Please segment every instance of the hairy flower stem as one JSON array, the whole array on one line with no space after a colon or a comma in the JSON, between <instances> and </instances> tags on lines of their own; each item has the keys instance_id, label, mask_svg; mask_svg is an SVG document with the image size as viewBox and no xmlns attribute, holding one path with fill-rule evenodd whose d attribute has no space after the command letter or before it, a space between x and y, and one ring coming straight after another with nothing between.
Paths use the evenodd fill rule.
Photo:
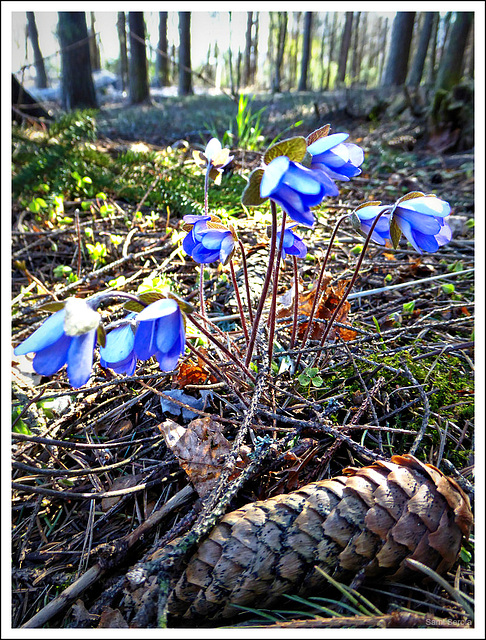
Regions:
<instances>
[{"instance_id":1,"label":"hairy flower stem","mask_svg":"<svg viewBox=\"0 0 486 640\"><path fill-rule=\"evenodd\" d=\"M238 243L240 248L242 260L242 265L244 274L246 295L247 299L247 304L250 323L253 324L254 320L253 312L251 304L250 288L249 283L246 255L243 243L239 238Z\"/></svg>"},{"instance_id":2,"label":"hairy flower stem","mask_svg":"<svg viewBox=\"0 0 486 640\"><path fill-rule=\"evenodd\" d=\"M349 218L349 214L345 214L338 219L335 225L329 241L327 251L323 262L321 268L315 289L315 293L313 303L303 338L302 337L301 349L297 357L295 367L297 371L301 358L303 349L305 349L308 337L312 328L312 325L316 309L318 308L318 303L320 298L322 282L330 254L332 246L334 242L336 234L341 224L345 219Z\"/></svg>"},{"instance_id":3,"label":"hairy flower stem","mask_svg":"<svg viewBox=\"0 0 486 640\"><path fill-rule=\"evenodd\" d=\"M291 337L290 344L290 350L294 348L296 334L298 321L299 295L299 279L297 257L292 255L293 268L294 282L294 289L293 320Z\"/></svg>"},{"instance_id":4,"label":"hairy flower stem","mask_svg":"<svg viewBox=\"0 0 486 640\"><path fill-rule=\"evenodd\" d=\"M128 292L118 291L106 291L95 294L91 297L86 299L87 303L95 309L100 303L105 301L109 299L124 299L138 303L144 307L148 306L148 303L143 302L137 295Z\"/></svg>"},{"instance_id":5,"label":"hairy flower stem","mask_svg":"<svg viewBox=\"0 0 486 640\"><path fill-rule=\"evenodd\" d=\"M270 243L270 250L267 271L254 321L252 325L252 330L246 356L245 366L248 367L251 361L263 309L272 275L276 249L277 214L277 210L275 202L270 199L272 219L272 233Z\"/></svg>"},{"instance_id":6,"label":"hairy flower stem","mask_svg":"<svg viewBox=\"0 0 486 640\"><path fill-rule=\"evenodd\" d=\"M205 305L204 288L204 265L200 264L199 290L200 312L205 322L207 318Z\"/></svg>"},{"instance_id":7,"label":"hairy flower stem","mask_svg":"<svg viewBox=\"0 0 486 640\"><path fill-rule=\"evenodd\" d=\"M277 258L275 261L275 266L273 284L271 306L268 321L269 330L268 345L268 359L271 367L273 352L276 317L276 305L279 275L284 236L286 217L286 212L283 210L281 229Z\"/></svg>"},{"instance_id":8,"label":"hairy flower stem","mask_svg":"<svg viewBox=\"0 0 486 640\"><path fill-rule=\"evenodd\" d=\"M377 215L371 226L363 246L360 256L358 260L351 280L348 285L344 294L335 309L327 325L320 342L320 347L323 346L338 315L356 281L362 263L372 235L378 221L383 214L389 212L389 209L386 209ZM319 352L314 359L311 367L315 366L317 361L321 359Z\"/></svg>"},{"instance_id":9,"label":"hairy flower stem","mask_svg":"<svg viewBox=\"0 0 486 640\"><path fill-rule=\"evenodd\" d=\"M233 354L228 350L226 346L210 333L207 329L197 322L192 314L186 314L189 319L196 328L202 333L219 349L225 354L225 356L243 371L254 384L255 381L255 377L243 363Z\"/></svg>"},{"instance_id":10,"label":"hairy flower stem","mask_svg":"<svg viewBox=\"0 0 486 640\"><path fill-rule=\"evenodd\" d=\"M209 185L209 175L212 167L211 163L209 163L206 170L204 186L204 214L205 216L209 215L208 195Z\"/></svg>"},{"instance_id":11,"label":"hairy flower stem","mask_svg":"<svg viewBox=\"0 0 486 640\"><path fill-rule=\"evenodd\" d=\"M247 327L241 300L238 285L234 268L233 262L231 259L229 263L231 274L233 286L235 293L239 312L242 326L245 338L246 344L248 344L249 338Z\"/></svg>"}]
</instances>

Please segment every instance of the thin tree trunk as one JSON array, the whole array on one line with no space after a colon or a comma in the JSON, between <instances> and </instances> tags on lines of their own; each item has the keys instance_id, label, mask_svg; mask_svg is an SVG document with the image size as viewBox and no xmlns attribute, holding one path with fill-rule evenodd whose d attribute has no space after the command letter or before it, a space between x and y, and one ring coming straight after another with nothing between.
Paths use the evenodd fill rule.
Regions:
<instances>
[{"instance_id":1,"label":"thin tree trunk","mask_svg":"<svg viewBox=\"0 0 486 640\"><path fill-rule=\"evenodd\" d=\"M127 49L126 26L125 12L118 12L117 16L117 29L120 49L119 70L122 86L122 90L126 91L128 87L128 56Z\"/></svg>"},{"instance_id":2,"label":"thin tree trunk","mask_svg":"<svg viewBox=\"0 0 486 640\"><path fill-rule=\"evenodd\" d=\"M248 87L250 83L251 73L251 63L252 41L253 12L247 12L247 23L245 39L244 67L243 74L243 85Z\"/></svg>"},{"instance_id":3,"label":"thin tree trunk","mask_svg":"<svg viewBox=\"0 0 486 640\"><path fill-rule=\"evenodd\" d=\"M292 33L291 44L292 49L290 54L289 67L289 86L294 88L296 84L297 70L297 66L299 45L300 25L302 14L301 12L294 12L294 29Z\"/></svg>"},{"instance_id":4,"label":"thin tree trunk","mask_svg":"<svg viewBox=\"0 0 486 640\"><path fill-rule=\"evenodd\" d=\"M89 42L92 71L97 71L101 69L101 64L100 53L96 36L94 12L90 12L90 25L89 34L90 38Z\"/></svg>"},{"instance_id":5,"label":"thin tree trunk","mask_svg":"<svg viewBox=\"0 0 486 640\"><path fill-rule=\"evenodd\" d=\"M338 67L337 79L340 84L345 82L348 54L351 40L353 21L353 12L346 12L345 23L343 30L340 49Z\"/></svg>"},{"instance_id":6,"label":"thin tree trunk","mask_svg":"<svg viewBox=\"0 0 486 640\"><path fill-rule=\"evenodd\" d=\"M407 84L413 87L418 87L421 81L430 40L434 21L434 12L425 12L424 20L420 34L419 42L417 48L412 64L408 79Z\"/></svg>"},{"instance_id":7,"label":"thin tree trunk","mask_svg":"<svg viewBox=\"0 0 486 640\"><path fill-rule=\"evenodd\" d=\"M305 12L304 25L303 46L303 50L301 64L301 73L298 87L298 91L307 91L309 62L311 53L312 29L313 12Z\"/></svg>"},{"instance_id":8,"label":"thin tree trunk","mask_svg":"<svg viewBox=\"0 0 486 640\"><path fill-rule=\"evenodd\" d=\"M148 78L148 74L145 39L145 25L143 12L129 12L129 39L130 47L129 70L129 91L131 104L140 104L149 101L150 97Z\"/></svg>"},{"instance_id":9,"label":"thin tree trunk","mask_svg":"<svg viewBox=\"0 0 486 640\"><path fill-rule=\"evenodd\" d=\"M180 96L191 95L193 92L191 66L191 12L179 12L179 36L180 40L179 49L179 83L178 92Z\"/></svg>"},{"instance_id":10,"label":"thin tree trunk","mask_svg":"<svg viewBox=\"0 0 486 640\"><path fill-rule=\"evenodd\" d=\"M272 83L272 92L276 93L281 91L281 71L283 60L286 40L288 16L286 12L280 12L276 14L277 24L276 28L277 30L277 35L276 39L277 43L277 47L275 55L274 72Z\"/></svg>"},{"instance_id":11,"label":"thin tree trunk","mask_svg":"<svg viewBox=\"0 0 486 640\"><path fill-rule=\"evenodd\" d=\"M379 85L380 80L383 76L385 63L385 54L387 45L388 35L388 17L386 17L384 23L381 36L381 52L379 68L377 82Z\"/></svg>"},{"instance_id":12,"label":"thin tree trunk","mask_svg":"<svg viewBox=\"0 0 486 640\"><path fill-rule=\"evenodd\" d=\"M325 66L324 61L325 50L325 46L326 40L329 40L330 34L330 24L329 13L326 13L325 16L322 34L321 37L321 46L320 53L321 69L319 85L321 92L324 88Z\"/></svg>"},{"instance_id":13,"label":"thin tree trunk","mask_svg":"<svg viewBox=\"0 0 486 640\"><path fill-rule=\"evenodd\" d=\"M58 12L58 33L61 49L61 84L62 104L64 109L69 111L81 108L97 108L96 95L92 76L87 25L85 12Z\"/></svg>"},{"instance_id":14,"label":"thin tree trunk","mask_svg":"<svg viewBox=\"0 0 486 640\"><path fill-rule=\"evenodd\" d=\"M159 36L156 57L156 85L160 87L169 86L168 69L169 69L168 58L167 24L168 12L159 12Z\"/></svg>"},{"instance_id":15,"label":"thin tree trunk","mask_svg":"<svg viewBox=\"0 0 486 640\"><path fill-rule=\"evenodd\" d=\"M26 12L27 16L27 22L28 36L30 40L34 56L34 62L36 73L36 86L38 89L47 88L48 84L44 61L40 48L38 38L38 32L36 24L34 12Z\"/></svg>"},{"instance_id":16,"label":"thin tree trunk","mask_svg":"<svg viewBox=\"0 0 486 640\"><path fill-rule=\"evenodd\" d=\"M364 11L361 25L360 44L358 52L358 59L357 64L358 72L357 79L358 83L361 80L363 65L365 58L365 52L370 46L368 34L368 13ZM368 65L365 66L365 73L364 82L366 86L368 82ZM368 58L369 61L369 55Z\"/></svg>"},{"instance_id":17,"label":"thin tree trunk","mask_svg":"<svg viewBox=\"0 0 486 640\"><path fill-rule=\"evenodd\" d=\"M437 68L439 69L442 62L443 57L448 36L451 22L452 12L447 12L444 18L441 20L443 27L442 29L443 35L437 54ZM439 21L438 30L438 37L441 32L441 25Z\"/></svg>"},{"instance_id":18,"label":"thin tree trunk","mask_svg":"<svg viewBox=\"0 0 486 640\"><path fill-rule=\"evenodd\" d=\"M333 15L333 20L329 50L328 64L327 67L326 78L325 91L329 90L330 86L331 63L333 59L335 43L337 28L337 21L338 15L335 11Z\"/></svg>"},{"instance_id":19,"label":"thin tree trunk","mask_svg":"<svg viewBox=\"0 0 486 640\"><path fill-rule=\"evenodd\" d=\"M474 12L456 12L448 40L445 44L445 49L439 69L437 78L436 89L448 90L461 82L464 56L465 51L470 30L473 24L474 16Z\"/></svg>"},{"instance_id":20,"label":"thin tree trunk","mask_svg":"<svg viewBox=\"0 0 486 640\"><path fill-rule=\"evenodd\" d=\"M359 26L360 22L361 12L357 12L355 17L354 24L354 36L353 41L351 73L352 77L352 84L354 84L358 81L359 75Z\"/></svg>"},{"instance_id":21,"label":"thin tree trunk","mask_svg":"<svg viewBox=\"0 0 486 640\"><path fill-rule=\"evenodd\" d=\"M253 85L255 84L257 75L258 55L259 28L259 13L257 12L254 16L253 22L254 26L253 45L253 52L251 57L250 78L250 84Z\"/></svg>"},{"instance_id":22,"label":"thin tree trunk","mask_svg":"<svg viewBox=\"0 0 486 640\"><path fill-rule=\"evenodd\" d=\"M403 85L406 79L407 73L409 56L415 17L415 12L397 12L392 26L391 45L389 50L388 57L382 81L382 85L386 87Z\"/></svg>"},{"instance_id":23,"label":"thin tree trunk","mask_svg":"<svg viewBox=\"0 0 486 640\"><path fill-rule=\"evenodd\" d=\"M436 74L436 61L437 47L438 27L440 19L440 15L438 12L434 12L434 16L431 37L431 44L428 65L427 82L431 85L435 84Z\"/></svg>"}]
</instances>

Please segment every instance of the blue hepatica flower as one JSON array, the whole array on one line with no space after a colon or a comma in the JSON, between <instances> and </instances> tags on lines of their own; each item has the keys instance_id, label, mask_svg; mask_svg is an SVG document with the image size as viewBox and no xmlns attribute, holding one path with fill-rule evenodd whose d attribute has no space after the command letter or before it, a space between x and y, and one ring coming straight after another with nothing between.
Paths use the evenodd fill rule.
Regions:
<instances>
[{"instance_id":1,"label":"blue hepatica flower","mask_svg":"<svg viewBox=\"0 0 486 640\"><path fill-rule=\"evenodd\" d=\"M316 219L309 208L319 205L326 195L332 195L317 173L299 163L295 163L285 156L278 156L267 165L262 176L260 186L260 198L269 198L279 204L293 220L300 224L312 227Z\"/></svg>"},{"instance_id":2,"label":"blue hepatica flower","mask_svg":"<svg viewBox=\"0 0 486 640\"><path fill-rule=\"evenodd\" d=\"M218 261L225 265L231 258L235 249L235 234L234 229L227 227L221 223L220 219L215 216L203 216L187 215L183 217L184 223L184 229L189 232L183 241L183 249L189 255L198 263L203 264L207 264Z\"/></svg>"},{"instance_id":3,"label":"blue hepatica flower","mask_svg":"<svg viewBox=\"0 0 486 640\"><path fill-rule=\"evenodd\" d=\"M296 224L292 224L285 227L282 249L282 259L285 259L288 254L302 259L307 253L307 248L301 238L292 231ZM280 230L277 234L277 248L280 242L281 233Z\"/></svg>"},{"instance_id":4,"label":"blue hepatica flower","mask_svg":"<svg viewBox=\"0 0 486 640\"><path fill-rule=\"evenodd\" d=\"M358 219L360 229L364 234L368 233L374 220L379 213L388 209L391 213L384 213L378 222L371 238L379 244L383 245L391 241L391 226L395 223L399 230L419 253L426 251L432 253L450 241L452 237L451 229L447 222L446 218L451 212L450 205L434 195L426 195L420 192L414 192L404 196L393 205L383 205L376 203L359 207L353 214L355 220Z\"/></svg>"},{"instance_id":5,"label":"blue hepatica flower","mask_svg":"<svg viewBox=\"0 0 486 640\"><path fill-rule=\"evenodd\" d=\"M51 315L31 336L15 348L14 353L18 355L24 355L32 352L36 354L33 360L33 368L40 375L51 376L67 364L67 372L69 381L72 386L77 388L83 386L89 379L91 372L93 360L93 352L96 344L97 330L100 320L100 315L83 300L76 298L70 298L66 300L64 308Z\"/></svg>"},{"instance_id":6,"label":"blue hepatica flower","mask_svg":"<svg viewBox=\"0 0 486 640\"><path fill-rule=\"evenodd\" d=\"M350 136L344 133L336 133L318 139L307 147L307 151L312 157L310 168L318 172L330 195L334 196L338 195L338 189L333 180L347 181L361 173L360 165L364 162L364 151L357 145L343 142Z\"/></svg>"},{"instance_id":7,"label":"blue hepatica flower","mask_svg":"<svg viewBox=\"0 0 486 640\"><path fill-rule=\"evenodd\" d=\"M172 299L161 299L149 305L137 315L138 326L134 341L134 354L138 359L146 360L155 355L162 371L172 371L175 367L180 355L184 352L185 344L185 328L183 315L176 301Z\"/></svg>"},{"instance_id":8,"label":"blue hepatica flower","mask_svg":"<svg viewBox=\"0 0 486 640\"><path fill-rule=\"evenodd\" d=\"M135 319L138 315L133 313L127 316L127 323L115 328L107 334L105 346L100 348L100 364L106 368L110 368L117 373L131 375L134 373L137 361L134 350L135 336Z\"/></svg>"}]
</instances>

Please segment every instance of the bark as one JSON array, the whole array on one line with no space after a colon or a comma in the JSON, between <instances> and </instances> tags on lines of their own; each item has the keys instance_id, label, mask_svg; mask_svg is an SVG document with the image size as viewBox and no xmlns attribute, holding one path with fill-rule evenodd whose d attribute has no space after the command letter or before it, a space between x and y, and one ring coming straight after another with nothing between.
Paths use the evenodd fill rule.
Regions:
<instances>
[{"instance_id":1,"label":"bark","mask_svg":"<svg viewBox=\"0 0 486 640\"><path fill-rule=\"evenodd\" d=\"M301 64L301 73L298 87L298 91L307 91L309 62L311 53L312 35L312 30L313 12L307 12L306 11L304 21L303 48Z\"/></svg>"},{"instance_id":2,"label":"bark","mask_svg":"<svg viewBox=\"0 0 486 640\"><path fill-rule=\"evenodd\" d=\"M256 81L257 68L258 58L258 50L259 28L259 13L257 12L254 17L254 27L253 50L253 54L251 59L250 78L250 82L253 86Z\"/></svg>"},{"instance_id":3,"label":"bark","mask_svg":"<svg viewBox=\"0 0 486 640\"><path fill-rule=\"evenodd\" d=\"M415 16L415 12L397 12L392 27L391 42L382 82L382 86L399 86L404 84L406 79L408 67L408 63L413 31Z\"/></svg>"},{"instance_id":4,"label":"bark","mask_svg":"<svg viewBox=\"0 0 486 640\"><path fill-rule=\"evenodd\" d=\"M27 24L28 36L30 40L34 56L34 62L36 73L36 87L40 89L47 88L48 84L46 71L42 54L40 48L38 38L38 32L36 24L34 12L26 12L28 25Z\"/></svg>"},{"instance_id":5,"label":"bark","mask_svg":"<svg viewBox=\"0 0 486 640\"><path fill-rule=\"evenodd\" d=\"M346 75L346 71L349 49L351 41L353 21L353 12L346 12L345 23L343 30L340 49L338 67L337 79L339 83L344 83Z\"/></svg>"},{"instance_id":6,"label":"bark","mask_svg":"<svg viewBox=\"0 0 486 640\"><path fill-rule=\"evenodd\" d=\"M274 73L272 81L272 92L276 93L281 91L281 73L284 55L285 46L287 31L288 16L286 12L280 12L276 14L277 24L277 35L276 39L277 41L274 65Z\"/></svg>"},{"instance_id":7,"label":"bark","mask_svg":"<svg viewBox=\"0 0 486 640\"><path fill-rule=\"evenodd\" d=\"M61 87L62 105L65 110L69 111L81 108L97 108L97 103L92 73L86 17L84 12L58 12L58 33L61 49Z\"/></svg>"},{"instance_id":8,"label":"bark","mask_svg":"<svg viewBox=\"0 0 486 640\"><path fill-rule=\"evenodd\" d=\"M289 87L295 87L296 83L297 71L297 67L298 53L299 45L300 25L302 14L301 12L296 12L294 15L294 29L292 33L291 44L291 48L289 60Z\"/></svg>"},{"instance_id":9,"label":"bark","mask_svg":"<svg viewBox=\"0 0 486 640\"><path fill-rule=\"evenodd\" d=\"M193 93L191 66L191 12L179 12L179 36L180 40L179 47L179 81L178 92L180 96L189 95Z\"/></svg>"},{"instance_id":10,"label":"bark","mask_svg":"<svg viewBox=\"0 0 486 640\"><path fill-rule=\"evenodd\" d=\"M337 19L338 15L337 12L334 12L329 49L328 64L327 66L325 90L329 90L330 86L331 63L333 59L336 36L337 26Z\"/></svg>"},{"instance_id":11,"label":"bark","mask_svg":"<svg viewBox=\"0 0 486 640\"><path fill-rule=\"evenodd\" d=\"M244 66L243 75L243 85L248 87L250 83L251 73L251 66L252 40L253 12L247 12L247 24L245 40Z\"/></svg>"},{"instance_id":12,"label":"bark","mask_svg":"<svg viewBox=\"0 0 486 640\"><path fill-rule=\"evenodd\" d=\"M438 73L436 88L447 91L461 82L464 56L470 30L473 24L474 16L474 12L457 12L447 40Z\"/></svg>"},{"instance_id":13,"label":"bark","mask_svg":"<svg viewBox=\"0 0 486 640\"><path fill-rule=\"evenodd\" d=\"M125 12L118 12L117 23L117 29L120 49L119 68L119 72L123 91L126 91L128 84L128 56L127 49L126 26Z\"/></svg>"},{"instance_id":14,"label":"bark","mask_svg":"<svg viewBox=\"0 0 486 640\"><path fill-rule=\"evenodd\" d=\"M407 83L410 86L415 87L419 87L422 77L426 58L433 27L435 15L433 12L427 12L424 17L424 21L422 27L416 53L413 60Z\"/></svg>"},{"instance_id":15,"label":"bark","mask_svg":"<svg viewBox=\"0 0 486 640\"><path fill-rule=\"evenodd\" d=\"M156 58L156 85L160 87L169 86L169 77L168 51L167 28L167 24L168 12L159 12L159 35Z\"/></svg>"},{"instance_id":16,"label":"bark","mask_svg":"<svg viewBox=\"0 0 486 640\"><path fill-rule=\"evenodd\" d=\"M385 19L381 35L381 51L379 69L378 75L378 79L382 78L383 76L385 61L385 54L387 45L388 33L388 17Z\"/></svg>"},{"instance_id":17,"label":"bark","mask_svg":"<svg viewBox=\"0 0 486 640\"><path fill-rule=\"evenodd\" d=\"M354 21L354 37L353 41L351 73L352 77L352 84L358 82L359 78L360 65L359 58L359 28L360 22L361 12L357 12L356 17Z\"/></svg>"},{"instance_id":18,"label":"bark","mask_svg":"<svg viewBox=\"0 0 486 640\"><path fill-rule=\"evenodd\" d=\"M437 45L438 27L440 19L440 14L435 11L434 16L432 31L431 36L431 44L429 57L427 78L427 82L432 85L435 83L436 73L436 63Z\"/></svg>"},{"instance_id":19,"label":"bark","mask_svg":"<svg viewBox=\"0 0 486 640\"><path fill-rule=\"evenodd\" d=\"M97 71L101 69L101 65L100 52L96 36L94 12L90 12L90 25L89 34L90 38L89 42L91 63L92 67L92 71Z\"/></svg>"},{"instance_id":20,"label":"bark","mask_svg":"<svg viewBox=\"0 0 486 640\"><path fill-rule=\"evenodd\" d=\"M140 104L149 101L150 97L148 78L148 71L146 54L145 35L145 25L143 12L129 12L129 39L130 47L129 70L129 98L131 104Z\"/></svg>"}]
</instances>

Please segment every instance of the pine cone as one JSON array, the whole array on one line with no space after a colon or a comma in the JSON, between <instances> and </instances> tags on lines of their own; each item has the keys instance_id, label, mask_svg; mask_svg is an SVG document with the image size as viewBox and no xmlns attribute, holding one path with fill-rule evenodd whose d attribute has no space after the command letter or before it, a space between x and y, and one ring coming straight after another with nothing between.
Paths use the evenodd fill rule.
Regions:
<instances>
[{"instance_id":1,"label":"pine cone","mask_svg":"<svg viewBox=\"0 0 486 640\"><path fill-rule=\"evenodd\" d=\"M344 469L342 476L309 484L294 492L249 504L225 516L193 555L169 598L168 609L171 614L189 619L213 620L233 616L238 611L231 605L269 607L284 593L304 596L318 593L327 581L315 567L320 567L341 581L348 581L360 573L365 579L377 577L395 581L409 578L415 573L404 564L407 558L418 560L439 573L448 571L457 559L463 537L468 537L473 521L468 498L454 480L445 476L435 467L421 462L411 455L392 456L391 462L379 462L367 467Z\"/></svg>"}]
</instances>

